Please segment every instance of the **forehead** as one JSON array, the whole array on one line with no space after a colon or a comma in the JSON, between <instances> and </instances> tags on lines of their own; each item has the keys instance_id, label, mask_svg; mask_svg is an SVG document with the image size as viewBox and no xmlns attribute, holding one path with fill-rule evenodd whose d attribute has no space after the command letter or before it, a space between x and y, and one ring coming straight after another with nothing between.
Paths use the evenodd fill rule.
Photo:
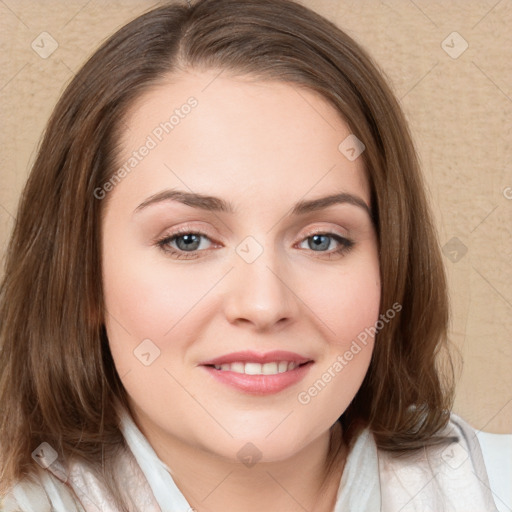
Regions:
<instances>
[{"instance_id":1,"label":"forehead","mask_svg":"<svg viewBox=\"0 0 512 512\"><path fill-rule=\"evenodd\" d=\"M128 110L122 124L118 166L134 164L128 175L117 188L136 196L155 194L162 187L176 187L202 193L234 194L242 199L251 197L282 201L303 196L311 197L336 191L357 193L369 204L369 188L362 158L350 161L340 149L340 143L351 136L351 131L335 108L320 94L295 84L273 81L263 81L250 77L234 77L218 71L201 71L171 75L138 98Z\"/></svg>"}]
</instances>

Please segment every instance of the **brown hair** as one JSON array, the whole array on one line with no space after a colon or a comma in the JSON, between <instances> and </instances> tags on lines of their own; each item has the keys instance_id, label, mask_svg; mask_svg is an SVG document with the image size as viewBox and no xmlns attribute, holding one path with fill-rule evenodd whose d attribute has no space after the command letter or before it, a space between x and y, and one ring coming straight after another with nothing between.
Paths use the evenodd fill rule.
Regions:
<instances>
[{"instance_id":1,"label":"brown hair","mask_svg":"<svg viewBox=\"0 0 512 512\"><path fill-rule=\"evenodd\" d=\"M21 198L17 220L8 249L0 305L0 442L2 491L36 470L30 453L45 440L65 458L72 456L91 462L108 482L109 468L117 449L123 445L115 407L127 405L124 389L114 367L104 327L100 248L101 214L107 200L99 201L93 192L104 184L116 169L116 146L122 126L121 119L136 98L171 74L188 68L225 70L231 73L296 84L318 92L335 107L352 131L367 146L362 156L371 188L374 220L378 236L382 284L381 314L398 302L403 309L378 332L370 367L358 393L340 419L347 442L362 426L369 426L380 449L406 452L446 440L440 433L448 420L453 398L453 367L449 353L441 360L440 351L446 349L449 312L445 274L414 146L403 113L377 65L355 41L325 18L290 0L204 0L192 5L166 5L142 15L118 31L90 58L69 84L51 116L35 162Z\"/></svg>"}]
</instances>

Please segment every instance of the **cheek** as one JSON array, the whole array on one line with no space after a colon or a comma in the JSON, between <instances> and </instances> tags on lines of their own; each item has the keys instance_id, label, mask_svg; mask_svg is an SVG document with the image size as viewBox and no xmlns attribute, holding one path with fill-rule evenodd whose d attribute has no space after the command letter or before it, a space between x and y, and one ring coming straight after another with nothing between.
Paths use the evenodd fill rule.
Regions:
<instances>
[{"instance_id":1,"label":"cheek","mask_svg":"<svg viewBox=\"0 0 512 512\"><path fill-rule=\"evenodd\" d=\"M307 303L316 315L319 323L324 325L324 332L326 337L335 350L341 350L367 328L374 325L378 318L381 297L379 264L377 255L369 252L367 257L359 259L355 263L333 273L319 273L304 281L309 284L304 287L301 293Z\"/></svg>"},{"instance_id":2,"label":"cheek","mask_svg":"<svg viewBox=\"0 0 512 512\"><path fill-rule=\"evenodd\" d=\"M218 279L215 272L196 268L192 270L186 263L182 265L158 253L156 248L149 256L147 249L133 248L127 243L129 256L118 256L106 251L103 260L103 276L105 303L112 321L117 321L136 339L153 336L157 339L162 339L182 317L188 314Z\"/></svg>"},{"instance_id":3,"label":"cheek","mask_svg":"<svg viewBox=\"0 0 512 512\"><path fill-rule=\"evenodd\" d=\"M179 270L170 270L170 263L165 260L156 263L132 250L131 257L118 256L108 252L104 253L103 268L104 298L106 307L105 320L111 351L120 375L139 365L134 356L143 342L156 353L165 354L167 348L178 349L180 336L176 336L182 326L181 320L193 311L195 305L211 286L208 281Z\"/></svg>"},{"instance_id":4,"label":"cheek","mask_svg":"<svg viewBox=\"0 0 512 512\"><path fill-rule=\"evenodd\" d=\"M345 280L339 281L339 288L316 298L320 319L326 326L326 337L332 345L342 348L349 341L354 338L367 327L374 325L378 317L380 301L380 291L375 284L374 280L366 283L361 279L356 280L351 277Z\"/></svg>"},{"instance_id":5,"label":"cheek","mask_svg":"<svg viewBox=\"0 0 512 512\"><path fill-rule=\"evenodd\" d=\"M365 377L369 367L373 351L374 341L372 336L366 334L363 342L354 337L347 336L343 341L332 345L328 355L318 362L314 371L302 384L295 397L295 409L298 418L314 418L312 425L314 431L313 436L318 435L328 426L332 425L346 410L356 395Z\"/></svg>"},{"instance_id":6,"label":"cheek","mask_svg":"<svg viewBox=\"0 0 512 512\"><path fill-rule=\"evenodd\" d=\"M378 257L376 253L345 270L332 275L319 276L308 281L316 283L314 287L305 287L302 293L311 309L317 314L317 327L322 330L326 342L324 355L316 366L315 370L303 384L297 395L297 402L303 413L318 418L320 424L327 424L336 420L348 406L356 394L367 372L371 360L374 344L375 327L379 319L380 299L381 295Z\"/></svg>"}]
</instances>

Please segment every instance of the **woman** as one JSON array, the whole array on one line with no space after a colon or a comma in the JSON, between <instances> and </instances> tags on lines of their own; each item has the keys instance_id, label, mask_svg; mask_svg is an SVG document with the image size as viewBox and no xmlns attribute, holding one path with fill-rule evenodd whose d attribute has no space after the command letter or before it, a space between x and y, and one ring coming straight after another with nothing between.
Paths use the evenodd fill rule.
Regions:
<instances>
[{"instance_id":1,"label":"woman","mask_svg":"<svg viewBox=\"0 0 512 512\"><path fill-rule=\"evenodd\" d=\"M122 28L94 54L70 84L55 109L24 192L8 253L1 302L1 479L5 510L318 511L495 510L479 445L469 425L449 411L454 397L447 342L448 305L444 271L414 148L401 110L371 58L342 31L312 11L286 0L205 0L192 5L172 5L155 9Z\"/></svg>"}]
</instances>

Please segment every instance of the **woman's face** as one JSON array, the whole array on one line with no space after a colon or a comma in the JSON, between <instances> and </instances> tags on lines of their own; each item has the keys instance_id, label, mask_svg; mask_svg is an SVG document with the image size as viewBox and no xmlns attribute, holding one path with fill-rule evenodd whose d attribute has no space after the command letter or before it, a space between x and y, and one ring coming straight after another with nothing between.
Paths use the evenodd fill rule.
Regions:
<instances>
[{"instance_id":1,"label":"woman's face","mask_svg":"<svg viewBox=\"0 0 512 512\"><path fill-rule=\"evenodd\" d=\"M146 93L132 106L123 124L118 173L103 189L109 192L102 229L105 320L113 358L140 428L163 440L182 443L235 461L246 450L256 450L263 461L284 460L327 432L353 399L369 366L373 345L372 336L359 336L379 319L380 279L376 233L369 214L370 191L362 162L348 128L334 109L318 94L280 82L257 82L244 78L229 78L217 72L185 73ZM340 193L339 201L314 202ZM216 359L217 369L204 363Z\"/></svg>"}]
</instances>

